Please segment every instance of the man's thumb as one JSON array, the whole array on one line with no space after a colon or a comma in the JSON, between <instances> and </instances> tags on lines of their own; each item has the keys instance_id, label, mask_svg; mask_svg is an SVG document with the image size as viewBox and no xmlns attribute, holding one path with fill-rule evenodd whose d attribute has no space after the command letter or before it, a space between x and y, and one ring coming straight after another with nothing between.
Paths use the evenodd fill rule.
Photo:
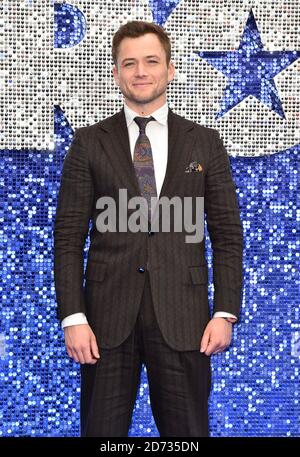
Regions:
<instances>
[{"instance_id":1,"label":"man's thumb","mask_svg":"<svg viewBox=\"0 0 300 457\"><path fill-rule=\"evenodd\" d=\"M209 340L209 332L207 331L205 331L202 338L200 348L200 352L205 352L207 348Z\"/></svg>"}]
</instances>

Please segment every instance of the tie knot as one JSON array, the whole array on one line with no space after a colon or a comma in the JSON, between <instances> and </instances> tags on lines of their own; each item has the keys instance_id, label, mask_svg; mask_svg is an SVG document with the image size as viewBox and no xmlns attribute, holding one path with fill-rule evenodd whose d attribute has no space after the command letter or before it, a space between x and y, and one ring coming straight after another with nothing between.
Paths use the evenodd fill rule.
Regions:
<instances>
[{"instance_id":1,"label":"tie knot","mask_svg":"<svg viewBox=\"0 0 300 457\"><path fill-rule=\"evenodd\" d=\"M146 124L152 120L156 120L151 116L149 117L135 117L134 120L137 124L139 126L140 132L141 133L145 133Z\"/></svg>"}]
</instances>

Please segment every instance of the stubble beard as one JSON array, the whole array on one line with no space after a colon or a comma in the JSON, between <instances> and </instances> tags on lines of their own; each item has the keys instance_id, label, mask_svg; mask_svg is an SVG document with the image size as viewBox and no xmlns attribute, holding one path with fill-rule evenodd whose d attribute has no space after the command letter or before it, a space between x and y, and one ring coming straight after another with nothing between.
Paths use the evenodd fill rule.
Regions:
<instances>
[{"instance_id":1,"label":"stubble beard","mask_svg":"<svg viewBox=\"0 0 300 457\"><path fill-rule=\"evenodd\" d=\"M166 86L162 88L159 90L155 90L149 95L142 96L142 95L137 97L137 96L130 91L124 90L123 91L123 95L130 101L136 104L141 104L141 105L150 103L156 100L157 99L166 92L167 86L166 84Z\"/></svg>"}]
</instances>

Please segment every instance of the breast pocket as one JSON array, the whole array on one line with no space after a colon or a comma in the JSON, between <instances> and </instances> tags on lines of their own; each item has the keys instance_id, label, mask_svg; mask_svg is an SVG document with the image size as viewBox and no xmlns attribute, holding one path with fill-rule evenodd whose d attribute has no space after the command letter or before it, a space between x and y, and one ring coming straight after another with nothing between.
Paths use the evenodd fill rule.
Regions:
<instances>
[{"instance_id":1,"label":"breast pocket","mask_svg":"<svg viewBox=\"0 0 300 457\"><path fill-rule=\"evenodd\" d=\"M174 174L174 178L175 188L179 193L182 192L186 195L204 195L205 178L203 172L193 172L187 173L183 172Z\"/></svg>"}]
</instances>

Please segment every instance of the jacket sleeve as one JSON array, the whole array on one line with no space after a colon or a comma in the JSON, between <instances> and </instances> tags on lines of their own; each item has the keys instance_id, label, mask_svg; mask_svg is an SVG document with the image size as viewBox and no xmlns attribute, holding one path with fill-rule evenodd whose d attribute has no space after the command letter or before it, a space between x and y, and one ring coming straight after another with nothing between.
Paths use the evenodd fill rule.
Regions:
<instances>
[{"instance_id":1,"label":"jacket sleeve","mask_svg":"<svg viewBox=\"0 0 300 457\"><path fill-rule=\"evenodd\" d=\"M85 306L83 288L83 272L84 262L83 251L89 228L89 222L91 217L94 191L85 142L82 135L84 128L80 128L75 131L73 139L64 161L58 198L54 230L54 275L57 304L57 317L61 320L70 314L81 312L85 313Z\"/></svg>"},{"instance_id":2,"label":"jacket sleeve","mask_svg":"<svg viewBox=\"0 0 300 457\"><path fill-rule=\"evenodd\" d=\"M214 313L220 311L232 313L239 318L242 295L242 267L243 245L243 230L240 218L240 213L238 204L235 184L232 178L229 159L228 155L218 131L212 129L212 135L210 156L206 176L206 183L204 199L204 205L207 221L207 226L212 246L213 254Z\"/></svg>"}]
</instances>

